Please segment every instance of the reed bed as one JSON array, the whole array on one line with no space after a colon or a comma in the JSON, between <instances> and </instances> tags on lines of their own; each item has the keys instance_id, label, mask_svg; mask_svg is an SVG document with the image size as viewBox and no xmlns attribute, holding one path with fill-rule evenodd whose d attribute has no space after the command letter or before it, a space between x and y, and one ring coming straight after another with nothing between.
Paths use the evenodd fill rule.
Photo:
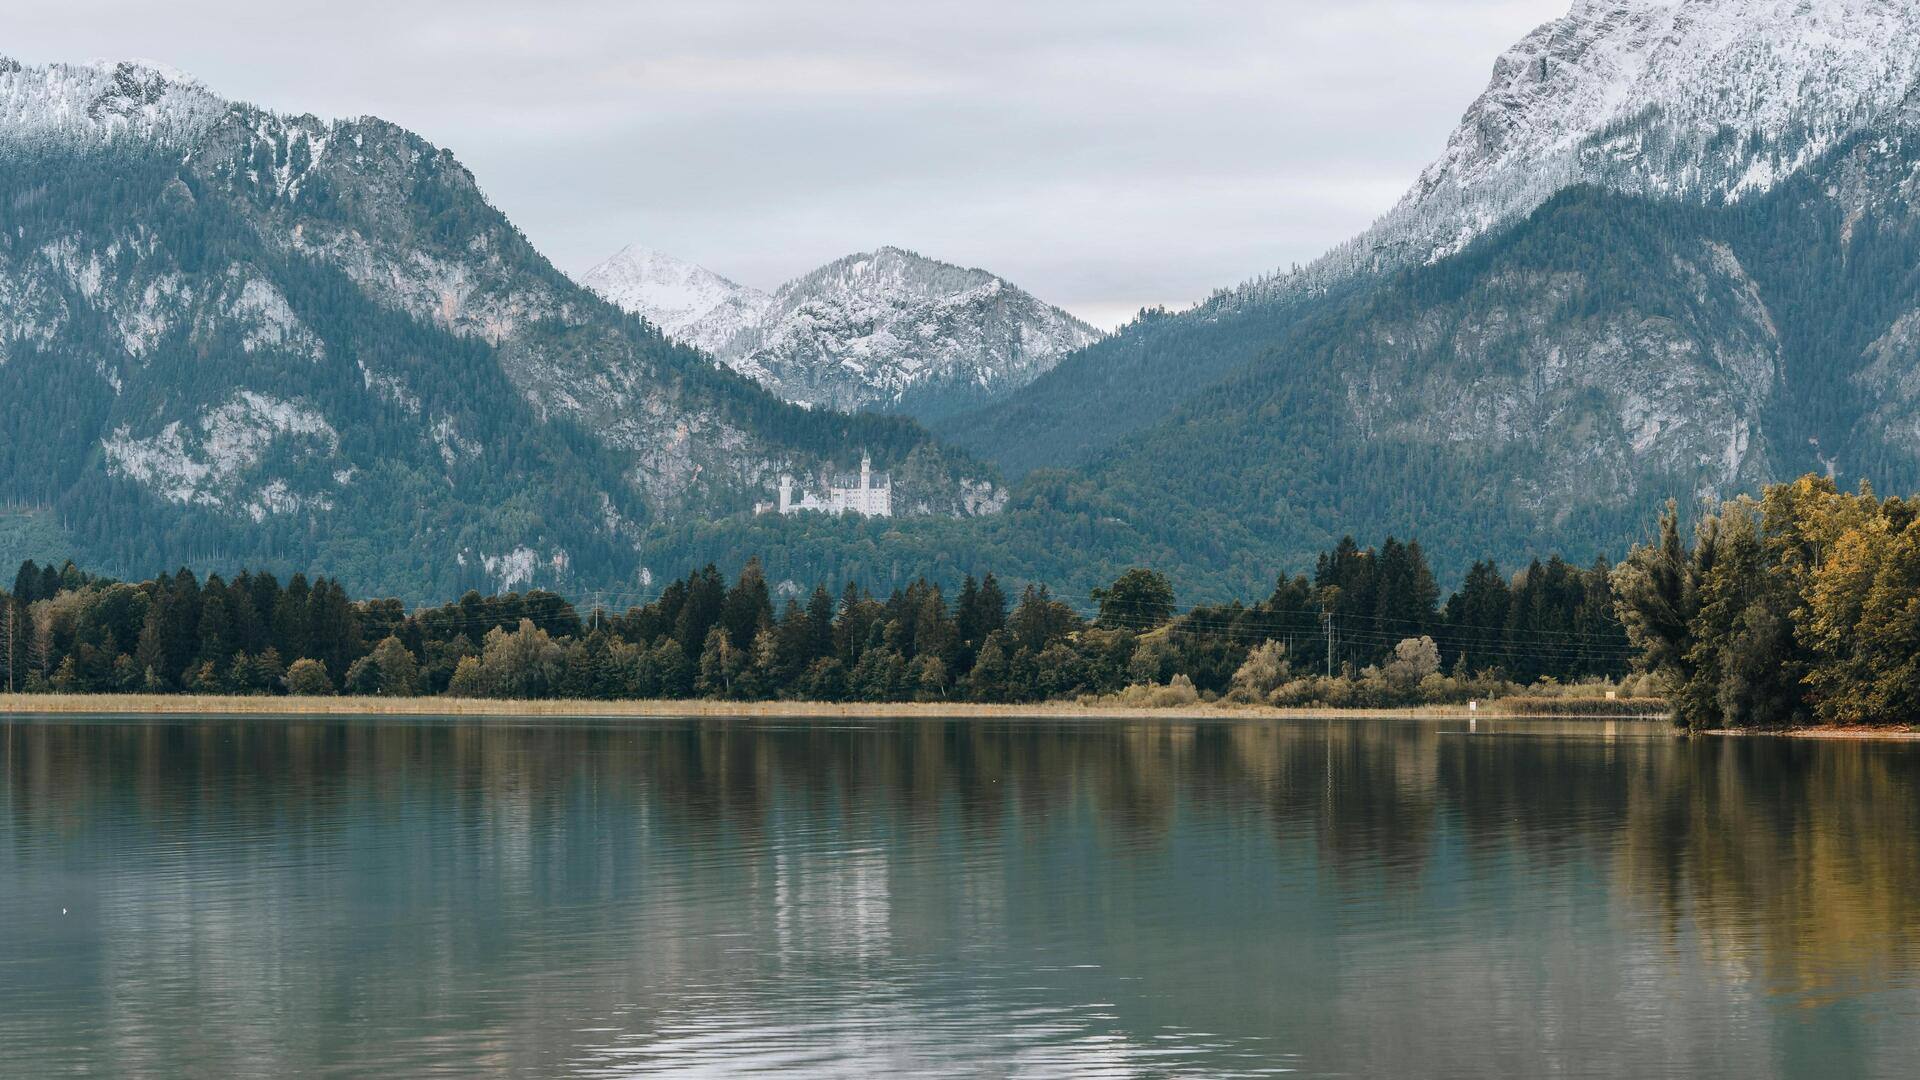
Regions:
<instances>
[{"instance_id":1,"label":"reed bed","mask_svg":"<svg viewBox=\"0 0 1920 1080\"><path fill-rule=\"evenodd\" d=\"M1129 719L1198 720L1391 718L1445 720L1471 716L1466 706L1432 706L1402 709L1279 708L1221 703L1199 703L1163 708L1071 702L1026 704L754 702L698 700L620 701L518 701L437 697L254 697L179 695L0 695L0 715L172 716L177 715L286 717L307 716L523 717L659 719L713 717L789 719ZM1639 699L1611 702L1555 698L1491 702L1480 714L1510 718L1539 717L1664 715L1664 706ZM1623 707L1602 711L1600 705Z\"/></svg>"},{"instance_id":2,"label":"reed bed","mask_svg":"<svg viewBox=\"0 0 1920 1080\"><path fill-rule=\"evenodd\" d=\"M1544 718L1668 719L1670 715L1669 705L1659 698L1635 697L1613 699L1551 696L1519 696L1489 701L1483 710L1487 715Z\"/></svg>"}]
</instances>

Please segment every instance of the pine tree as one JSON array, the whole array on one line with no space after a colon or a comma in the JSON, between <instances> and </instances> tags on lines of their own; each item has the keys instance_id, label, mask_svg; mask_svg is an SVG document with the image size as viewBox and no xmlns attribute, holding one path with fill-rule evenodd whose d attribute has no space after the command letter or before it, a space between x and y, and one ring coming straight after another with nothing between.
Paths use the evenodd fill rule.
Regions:
<instances>
[{"instance_id":1,"label":"pine tree","mask_svg":"<svg viewBox=\"0 0 1920 1080\"><path fill-rule=\"evenodd\" d=\"M1444 666L1464 676L1468 665L1479 671L1511 666L1507 628L1512 606L1511 590L1495 563L1486 561L1475 563L1466 576L1459 591L1449 598L1445 610L1441 640Z\"/></svg>"},{"instance_id":2,"label":"pine tree","mask_svg":"<svg viewBox=\"0 0 1920 1080\"><path fill-rule=\"evenodd\" d=\"M199 663L212 665L216 671L224 672L229 669L234 650L226 589L218 575L210 575L202 592L200 617L198 621L199 645L196 656Z\"/></svg>"},{"instance_id":3,"label":"pine tree","mask_svg":"<svg viewBox=\"0 0 1920 1080\"><path fill-rule=\"evenodd\" d=\"M167 621L165 632L167 663L164 675L169 683L182 683L200 647L199 623L201 607L200 587L192 572L182 567L173 577L168 586Z\"/></svg>"},{"instance_id":4,"label":"pine tree","mask_svg":"<svg viewBox=\"0 0 1920 1080\"><path fill-rule=\"evenodd\" d=\"M364 653L365 647L360 635L358 621L342 587L335 580L321 579L313 585L309 599L309 627L312 654L326 664L330 672L343 678L350 665Z\"/></svg>"},{"instance_id":5,"label":"pine tree","mask_svg":"<svg viewBox=\"0 0 1920 1080\"><path fill-rule=\"evenodd\" d=\"M1009 625L1019 646L1035 655L1051 644L1080 629L1081 620L1065 603L1053 599L1045 585L1029 584L1023 591L1022 596L1009 621Z\"/></svg>"},{"instance_id":6,"label":"pine tree","mask_svg":"<svg viewBox=\"0 0 1920 1080\"><path fill-rule=\"evenodd\" d=\"M690 577L676 618L675 633L684 655L697 657L703 652L709 630L720 620L726 597L727 589L717 567L711 563Z\"/></svg>"},{"instance_id":7,"label":"pine tree","mask_svg":"<svg viewBox=\"0 0 1920 1080\"><path fill-rule=\"evenodd\" d=\"M276 600L271 618L273 643L285 656L306 657L311 656L310 617L310 588L305 575L295 573Z\"/></svg>"},{"instance_id":8,"label":"pine tree","mask_svg":"<svg viewBox=\"0 0 1920 1080\"><path fill-rule=\"evenodd\" d=\"M236 649L252 655L261 652L271 644L268 620L263 620L256 606L255 582L252 574L244 569L228 587L227 607L231 625L231 636Z\"/></svg>"},{"instance_id":9,"label":"pine tree","mask_svg":"<svg viewBox=\"0 0 1920 1080\"><path fill-rule=\"evenodd\" d=\"M834 600L824 585L815 588L809 600L806 615L806 659L809 664L814 660L833 655L835 650L833 624L835 609Z\"/></svg>"},{"instance_id":10,"label":"pine tree","mask_svg":"<svg viewBox=\"0 0 1920 1080\"><path fill-rule=\"evenodd\" d=\"M38 594L40 579L40 572L35 560L26 560L20 566L16 575L11 592L12 597L23 608L28 607L37 600L50 597L43 597Z\"/></svg>"},{"instance_id":11,"label":"pine tree","mask_svg":"<svg viewBox=\"0 0 1920 1080\"><path fill-rule=\"evenodd\" d=\"M735 648L743 651L751 649L753 641L760 630L771 623L773 613L769 592L759 560L755 557L749 559L732 589L728 591L723 602L720 620Z\"/></svg>"},{"instance_id":12,"label":"pine tree","mask_svg":"<svg viewBox=\"0 0 1920 1080\"><path fill-rule=\"evenodd\" d=\"M1008 602L1003 590L992 571L984 575L977 605L977 621L972 631L975 636L970 639L976 646L992 634L1006 626Z\"/></svg>"}]
</instances>

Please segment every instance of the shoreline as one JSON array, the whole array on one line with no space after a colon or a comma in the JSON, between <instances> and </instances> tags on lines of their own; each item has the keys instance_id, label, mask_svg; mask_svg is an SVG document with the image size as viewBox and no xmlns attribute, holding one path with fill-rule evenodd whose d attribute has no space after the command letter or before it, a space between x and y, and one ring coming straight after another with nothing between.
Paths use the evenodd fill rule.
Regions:
<instances>
[{"instance_id":1,"label":"shoreline","mask_svg":"<svg viewBox=\"0 0 1920 1080\"><path fill-rule=\"evenodd\" d=\"M0 719L70 716L371 717L468 717L661 720L707 718L855 720L1013 719L1194 721L1392 719L1441 721L1529 719L1663 721L1666 715L1640 712L1570 712L1504 711L1493 701L1474 713L1464 706L1424 706L1396 709L1298 708L1221 704L1202 704L1165 708L1059 702L1024 704L921 702L904 703L742 702L700 699L633 701L502 700L436 697L394 698L317 697L313 698L176 695L0 695Z\"/></svg>"},{"instance_id":2,"label":"shoreline","mask_svg":"<svg viewBox=\"0 0 1920 1080\"><path fill-rule=\"evenodd\" d=\"M436 697L392 698L343 696L316 698L178 695L0 695L0 722L23 719L181 717L194 716L261 719L409 717L413 718L655 721L693 719L732 719L854 721L1007 720L1208 722L1390 719L1407 721L1534 720L1666 722L1668 714L1639 711L1607 711L1602 701L1591 711L1557 711L1525 708L1503 709L1496 699L1475 712L1458 705L1378 709L1356 708L1293 708L1215 703L1162 708L1064 702L997 704L954 702L856 703L780 701L741 702L701 699L626 701L541 700L533 701ZM1699 733L1705 736L1863 742L1920 742L1920 725L1891 728L1818 727L1766 730L1714 729Z\"/></svg>"},{"instance_id":3,"label":"shoreline","mask_svg":"<svg viewBox=\"0 0 1920 1080\"><path fill-rule=\"evenodd\" d=\"M1910 725L1884 728L1866 727L1823 726L1769 730L1716 729L1705 731L1705 735L1717 737L1754 737L1811 740L1871 742L1920 742L1920 729Z\"/></svg>"}]
</instances>

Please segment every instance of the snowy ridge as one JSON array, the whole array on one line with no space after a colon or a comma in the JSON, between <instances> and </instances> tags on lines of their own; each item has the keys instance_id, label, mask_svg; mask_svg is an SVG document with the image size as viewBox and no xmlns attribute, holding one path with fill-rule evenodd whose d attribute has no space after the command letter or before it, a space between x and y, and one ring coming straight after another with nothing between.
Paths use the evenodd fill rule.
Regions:
<instances>
[{"instance_id":1,"label":"snowy ridge","mask_svg":"<svg viewBox=\"0 0 1920 1080\"><path fill-rule=\"evenodd\" d=\"M109 143L125 137L176 146L190 145L231 108L230 103L214 95L193 78L163 65L145 61L98 61L86 64L58 64L30 67L0 56L0 145L86 142Z\"/></svg>"},{"instance_id":2,"label":"snowy ridge","mask_svg":"<svg viewBox=\"0 0 1920 1080\"><path fill-rule=\"evenodd\" d=\"M1772 189L1855 133L1896 122L1920 78L1920 5L1908 0L1577 0L1569 14L1537 29L1497 61L1489 88L1472 104L1444 150L1399 204L1369 230L1303 271L1250 284L1227 299L1313 291L1340 279L1446 257L1575 183L1599 184L1631 193L1711 201L1742 199Z\"/></svg>"},{"instance_id":3,"label":"snowy ridge","mask_svg":"<svg viewBox=\"0 0 1920 1080\"><path fill-rule=\"evenodd\" d=\"M893 247L847 256L787 283L770 296L738 285L699 267L634 246L583 276L581 282L623 308L653 321L670 336L701 349L791 401L844 410L901 404L910 394L938 388L982 395L1016 389L1051 369L1062 357L1099 339L1099 331L983 270L963 268Z\"/></svg>"},{"instance_id":4,"label":"snowy ridge","mask_svg":"<svg viewBox=\"0 0 1920 1080\"><path fill-rule=\"evenodd\" d=\"M629 246L581 276L578 282L618 307L648 319L667 336L712 354L719 351L730 339L759 318L772 300L767 294L737 284L702 267L637 244Z\"/></svg>"}]
</instances>

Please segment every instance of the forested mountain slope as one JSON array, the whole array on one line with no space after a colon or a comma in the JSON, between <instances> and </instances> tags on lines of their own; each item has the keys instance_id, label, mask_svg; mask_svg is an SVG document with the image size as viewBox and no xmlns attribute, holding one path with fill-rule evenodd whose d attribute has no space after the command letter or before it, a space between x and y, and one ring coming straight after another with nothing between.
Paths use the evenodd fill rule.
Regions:
<instances>
[{"instance_id":1,"label":"forested mountain slope","mask_svg":"<svg viewBox=\"0 0 1920 1080\"><path fill-rule=\"evenodd\" d=\"M1256 588L1282 570L1301 570L1343 534L1418 536L1444 581L1455 581L1475 559L1494 558L1509 568L1557 552L1577 560L1624 554L1670 497L1686 505L1811 471L1900 491L1920 483L1920 140L1892 129L1848 141L1769 193L1718 208L1578 186L1450 258L1388 274L1376 287L1303 314L1252 362L1188 399L1167 420L1121 441L1082 470L1030 473L1001 517L953 528L933 522L889 531L885 547L863 557L858 536L814 539L885 573L886 564L964 567L973 552L1012 572L1083 588L1132 563L1167 568L1188 598L1213 599ZM771 539L709 529L678 540L686 550L740 557Z\"/></svg>"},{"instance_id":2,"label":"forested mountain slope","mask_svg":"<svg viewBox=\"0 0 1920 1080\"><path fill-rule=\"evenodd\" d=\"M797 409L659 334L560 275L494 207L450 154L387 122L282 116L220 99L191 79L138 64L0 68L0 500L66 521L76 553L109 568L168 562L244 562L340 575L361 590L444 597L471 585L641 585L649 574L637 548L643 528L679 517L739 513L769 495L781 472L809 475L872 455L918 483L898 500L908 512L957 513L992 501L911 422Z\"/></svg>"},{"instance_id":3,"label":"forested mountain slope","mask_svg":"<svg viewBox=\"0 0 1920 1080\"><path fill-rule=\"evenodd\" d=\"M1687 505L1811 470L1905 491L1920 482L1920 239L1913 197L1920 171L1920 145L1910 134L1858 139L1770 194L1717 209L1577 187L1449 260L1396 273L1367 295L1306 319L1278 351L1190 400L1171 419L1126 443L1086 472L1108 507L1152 506L1151 512L1112 512L1176 548L1267 547L1299 559L1338 531L1415 533L1450 573L1482 554L1510 560L1527 551L1622 551L1668 497Z\"/></svg>"},{"instance_id":4,"label":"forested mountain slope","mask_svg":"<svg viewBox=\"0 0 1920 1080\"><path fill-rule=\"evenodd\" d=\"M1083 593L1134 564L1167 570L1189 602L1256 594L1347 534L1418 536L1446 583L1481 557L1620 555L1668 497L1687 505L1812 470L1897 491L1920 484L1920 140L1914 91L1920 7L1877 0L1585 0L1504 57L1441 160L1377 228L1308 269L1221 293L1191 313L1146 316L989 408L941 422L943 431L1023 477L1010 498L907 420L796 409L565 280L534 252L445 153L377 120L323 123L231 105L180 79L140 67L0 69L0 507L40 507L32 542L54 521L75 531L76 553L108 568L177 561L287 565L342 577L358 591L442 598L470 585L556 584L616 602L645 595L653 573L764 556L772 582L858 579L884 589L926 574L947 583L983 566ZM746 512L781 471L813 475L866 449L894 476L902 519L779 518Z\"/></svg>"},{"instance_id":5,"label":"forested mountain slope","mask_svg":"<svg viewBox=\"0 0 1920 1080\"><path fill-rule=\"evenodd\" d=\"M936 415L928 421L945 440L995 462L1008 476L1017 478L1035 469L1080 467L1117 442L1164 419L1191 395L1202 392L1225 376L1272 353L1305 315L1371 287L1370 281L1337 284L1329 294L1291 295L1258 304L1215 304L1196 311L1174 314L1158 309L1146 311L1111 336L1070 355L1026 387L975 408Z\"/></svg>"},{"instance_id":6,"label":"forested mountain slope","mask_svg":"<svg viewBox=\"0 0 1920 1080\"><path fill-rule=\"evenodd\" d=\"M1439 261L1534 211L1557 193L1582 184L1704 207L1744 203L1764 196L1853 139L1898 129L1920 78L1920 7L1905 0L1576 0L1568 14L1540 27L1499 58L1485 92L1472 103L1442 152L1401 200L1372 227L1308 266L1227 289L1190 312L1139 324L1062 363L1050 376L1000 402L939 424L944 437L999 461L1011 471L1082 465L1117 441L1158 421L1228 372L1278 350L1301 312L1337 306L1398 270Z\"/></svg>"}]
</instances>

